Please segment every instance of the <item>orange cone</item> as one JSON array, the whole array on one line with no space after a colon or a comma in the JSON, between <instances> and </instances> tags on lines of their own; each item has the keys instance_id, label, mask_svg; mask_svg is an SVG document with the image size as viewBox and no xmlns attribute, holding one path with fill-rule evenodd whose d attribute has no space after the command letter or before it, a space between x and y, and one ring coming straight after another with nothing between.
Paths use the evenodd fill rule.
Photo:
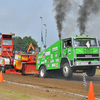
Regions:
<instances>
[{"instance_id":1,"label":"orange cone","mask_svg":"<svg viewBox=\"0 0 100 100\"><path fill-rule=\"evenodd\" d=\"M90 81L90 84L88 96L88 100L95 100L94 92L93 87L92 81Z\"/></svg>"},{"instance_id":2,"label":"orange cone","mask_svg":"<svg viewBox=\"0 0 100 100\"><path fill-rule=\"evenodd\" d=\"M3 82L3 75L1 70L0 75L0 82Z\"/></svg>"}]
</instances>

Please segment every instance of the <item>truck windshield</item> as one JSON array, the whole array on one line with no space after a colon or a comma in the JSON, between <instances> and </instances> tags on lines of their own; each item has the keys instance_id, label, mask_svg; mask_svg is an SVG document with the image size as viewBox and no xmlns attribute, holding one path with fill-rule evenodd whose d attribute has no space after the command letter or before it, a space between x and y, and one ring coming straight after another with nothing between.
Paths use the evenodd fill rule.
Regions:
<instances>
[{"instance_id":1,"label":"truck windshield","mask_svg":"<svg viewBox=\"0 0 100 100\"><path fill-rule=\"evenodd\" d=\"M12 45L12 41L10 40L3 40L3 45Z\"/></svg>"},{"instance_id":2,"label":"truck windshield","mask_svg":"<svg viewBox=\"0 0 100 100\"><path fill-rule=\"evenodd\" d=\"M84 38L80 39L82 38L76 38L78 39L74 39L74 46L77 47L84 46L88 46L85 44L89 43L90 46L97 46L96 41L96 39L90 39Z\"/></svg>"}]
</instances>

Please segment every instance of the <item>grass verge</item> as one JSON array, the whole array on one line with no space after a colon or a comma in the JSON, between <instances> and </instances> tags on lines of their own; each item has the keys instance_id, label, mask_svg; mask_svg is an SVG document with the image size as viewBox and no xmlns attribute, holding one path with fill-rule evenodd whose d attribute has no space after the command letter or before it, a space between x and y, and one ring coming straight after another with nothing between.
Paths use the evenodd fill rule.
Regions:
<instances>
[{"instance_id":1,"label":"grass verge","mask_svg":"<svg viewBox=\"0 0 100 100\"><path fill-rule=\"evenodd\" d=\"M11 100L15 99L15 98L19 100L31 100L32 98L30 96L24 95L17 93L7 91L1 90L0 91L0 95L3 95L7 98L11 98Z\"/></svg>"}]
</instances>

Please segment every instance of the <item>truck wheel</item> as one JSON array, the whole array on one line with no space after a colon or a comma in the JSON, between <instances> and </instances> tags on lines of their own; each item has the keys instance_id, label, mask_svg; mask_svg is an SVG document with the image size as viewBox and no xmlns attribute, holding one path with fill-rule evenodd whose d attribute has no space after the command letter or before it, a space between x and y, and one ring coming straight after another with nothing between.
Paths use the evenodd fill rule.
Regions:
<instances>
[{"instance_id":1,"label":"truck wheel","mask_svg":"<svg viewBox=\"0 0 100 100\"><path fill-rule=\"evenodd\" d=\"M71 69L68 63L66 63L63 65L62 72L63 70L63 75L68 78L71 78L73 74Z\"/></svg>"},{"instance_id":2,"label":"truck wheel","mask_svg":"<svg viewBox=\"0 0 100 100\"><path fill-rule=\"evenodd\" d=\"M5 67L2 67L1 69L4 74L5 72Z\"/></svg>"},{"instance_id":3,"label":"truck wheel","mask_svg":"<svg viewBox=\"0 0 100 100\"><path fill-rule=\"evenodd\" d=\"M43 66L41 66L39 70L39 76L42 78L46 78L47 76L47 72L45 67Z\"/></svg>"},{"instance_id":4,"label":"truck wheel","mask_svg":"<svg viewBox=\"0 0 100 100\"><path fill-rule=\"evenodd\" d=\"M94 76L96 71L96 67L92 67L86 71L86 73L87 75L92 77L93 76Z\"/></svg>"}]
</instances>

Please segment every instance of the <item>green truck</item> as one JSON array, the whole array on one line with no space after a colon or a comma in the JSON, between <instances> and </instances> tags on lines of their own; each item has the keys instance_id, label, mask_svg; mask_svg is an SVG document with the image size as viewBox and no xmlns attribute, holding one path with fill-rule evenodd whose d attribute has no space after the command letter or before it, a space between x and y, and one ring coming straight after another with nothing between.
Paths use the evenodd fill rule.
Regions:
<instances>
[{"instance_id":1,"label":"green truck","mask_svg":"<svg viewBox=\"0 0 100 100\"><path fill-rule=\"evenodd\" d=\"M45 78L48 77L48 73L53 71L54 70L60 70L60 71L66 78L72 77L73 73L80 73L87 72L85 73L89 76L94 76L96 71L96 67L100 65L99 48L99 46L96 38L95 37L81 36L75 36L60 40L59 40L55 43L43 51L38 54L37 57L36 61L37 61L36 65L36 69L39 71L39 75L41 78Z\"/></svg>"}]
</instances>

